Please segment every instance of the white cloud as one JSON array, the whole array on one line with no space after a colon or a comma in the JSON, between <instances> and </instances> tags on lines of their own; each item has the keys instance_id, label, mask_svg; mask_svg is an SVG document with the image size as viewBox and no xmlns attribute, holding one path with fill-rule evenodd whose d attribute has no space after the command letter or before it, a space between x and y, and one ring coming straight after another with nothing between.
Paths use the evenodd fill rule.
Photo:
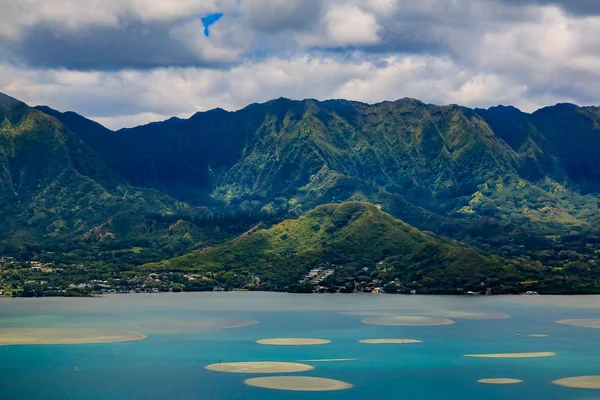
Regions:
<instances>
[{"instance_id":1,"label":"white cloud","mask_svg":"<svg viewBox=\"0 0 600 400\"><path fill-rule=\"evenodd\" d=\"M563 100L581 103L600 103L600 46L595 38L600 37L600 17L592 17L578 18L567 14L557 7L545 7L540 9L540 18L534 21L528 21L508 27L504 30L485 35L476 51L476 59L470 61L474 67L496 74L505 76L528 86L529 96L537 96L536 104L548 102L548 98L559 97Z\"/></svg>"},{"instance_id":2,"label":"white cloud","mask_svg":"<svg viewBox=\"0 0 600 400\"><path fill-rule=\"evenodd\" d=\"M379 40L378 32L380 28L374 15L363 11L359 8L355 6L344 5L330 8L325 17L327 26L328 38L333 46L346 46L376 44Z\"/></svg>"},{"instance_id":3,"label":"white cloud","mask_svg":"<svg viewBox=\"0 0 600 400\"><path fill-rule=\"evenodd\" d=\"M469 106L488 106L500 103L516 104L530 111L537 105L535 99L528 98L526 87L522 84L495 74L483 74L461 67L448 58L425 56L390 56L383 63L357 59L350 61L330 57L318 58L303 56L290 59L275 58L259 63L249 63L227 70L187 68L173 68L144 71L90 72L19 70L5 66L1 68L0 90L32 104L47 104L63 111L72 110L97 119L112 129L164 119L168 116L188 116L197 111L220 107L231 110L239 109L253 102L261 102L282 96L296 99L309 98L325 99L340 98L368 102L376 102L411 97L438 104L457 103Z\"/></svg>"},{"instance_id":4,"label":"white cloud","mask_svg":"<svg viewBox=\"0 0 600 400\"><path fill-rule=\"evenodd\" d=\"M0 90L33 104L44 103L62 110L72 109L85 115L99 118L111 127L141 123L173 115L187 116L196 111L217 107L237 109L250 103L280 97L325 99L335 97L371 102L412 97L439 104L457 103L469 106L487 106L501 103L514 105L530 111L540 106L566 101L582 104L600 103L600 16L568 13L556 6L531 5L535 0L509 0L513 3L528 3L524 7L508 6L505 0L301 0L228 0L192 1L92 0L82 9L84 3L77 0L57 0L50 11L41 0L0 0L0 33L49 21L89 33L79 42L72 42L76 52L66 45L56 60L81 57L64 64L22 61L20 68L8 62L22 53L3 50L0 39ZM199 20L193 13L227 11L225 17L211 28L211 36L206 38ZM92 46L95 31L86 30L86 22L116 27L108 32L109 46L100 40ZM34 41L24 43L32 53L47 58L58 53ZM148 44L132 30L138 29L128 18L145 21L139 29L150 29ZM109 58L113 52L115 57L106 63L113 70L104 71L93 63ZM133 38L120 48L119 38ZM146 63L130 62L146 57ZM75 71L81 65L90 71Z\"/></svg>"},{"instance_id":5,"label":"white cloud","mask_svg":"<svg viewBox=\"0 0 600 400\"><path fill-rule=\"evenodd\" d=\"M458 89L451 92L450 97L454 99L456 103L460 104L483 107L487 107L500 104L505 104L518 105L526 111L533 111L530 103L522 101L527 92L527 85L509 82L496 75L489 74L483 75L476 75L465 81Z\"/></svg>"}]
</instances>

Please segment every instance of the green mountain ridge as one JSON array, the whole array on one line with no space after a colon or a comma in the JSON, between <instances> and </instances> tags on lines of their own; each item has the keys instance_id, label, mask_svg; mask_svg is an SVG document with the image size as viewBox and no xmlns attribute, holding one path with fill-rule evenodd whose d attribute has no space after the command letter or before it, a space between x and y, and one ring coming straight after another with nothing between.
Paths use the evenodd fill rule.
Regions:
<instances>
[{"instance_id":1,"label":"green mountain ridge","mask_svg":"<svg viewBox=\"0 0 600 400\"><path fill-rule=\"evenodd\" d=\"M593 156L600 151L597 108L581 108L571 105L558 105L527 114L509 106L473 110L455 105L445 106L428 105L411 98L371 105L343 100L316 101L312 100L294 101L282 98L261 104L253 104L237 112L217 110L196 114L187 120L174 119L116 132L106 131L101 135L110 135L110 142L86 140L107 162L111 169L134 185L156 188L184 201L219 208L278 211L299 215L323 203L358 200L382 204L385 211L417 227L447 234L462 232L459 238L469 237L492 217L504 228L526 225L550 231L564 223L562 230L591 223L589 205L597 201L600 178ZM85 123L73 124L71 116L53 113L77 133ZM574 121L578 137L571 141L569 126L563 121ZM553 126L560 126L564 134L559 136Z\"/></svg>"},{"instance_id":2,"label":"green mountain ridge","mask_svg":"<svg viewBox=\"0 0 600 400\"><path fill-rule=\"evenodd\" d=\"M357 264L350 268L361 269L387 258L372 232L396 232L408 247L388 237L384 243L396 254L412 256L393 266L402 283L414 276L409 262L430 267L428 273L414 280L433 291L454 292L461 287L475 284L466 275L488 275L498 280L485 285L502 291L528 287L591 291L598 283L597 263L600 253L600 171L594 156L600 151L600 108L561 104L528 114L511 107L494 107L487 110L425 104L413 98L370 104L340 100L292 100L281 98L232 112L219 109L197 113L187 120L177 118L114 132L73 112L61 113L46 106L32 107L2 94L0 100L0 254L35 260L82 264L111 274L134 273L142 263L185 271L180 260L194 260L209 246L219 279L231 269L250 272L246 258L270 266L262 271L275 288L296 286L297 275L315 263ZM302 233L307 219L320 227L313 239L288 245L285 256L277 252L284 247L271 234L293 224ZM359 215L354 233L324 230L332 221L321 213L339 206L351 215ZM478 267L457 267L466 248ZM456 265L451 271L461 278L452 283L443 265ZM405 223L418 233L408 237L399 226ZM264 238L255 249L244 244L251 238ZM231 249L239 258L233 261L222 249ZM229 240L258 224L249 235ZM373 246L360 246L359 233ZM264 246L271 246L273 253L265 259ZM346 246L346 240L357 245L358 253ZM219 258L236 263L227 267ZM429 264L428 257L443 263ZM426 252L418 250L427 241Z\"/></svg>"},{"instance_id":3,"label":"green mountain ridge","mask_svg":"<svg viewBox=\"0 0 600 400\"><path fill-rule=\"evenodd\" d=\"M206 209L191 206L177 201L164 194L148 189L132 187L110 170L100 157L75 134L54 118L2 94L0 102L0 254L14 255L19 254L25 258L37 253L48 251L64 253L58 258L76 261L98 258L98 254L105 250L128 248L142 244L146 247L157 247L138 257L141 262L177 254L173 246L183 251L212 236L203 228L187 222L186 229L173 230L172 226L177 220L165 222L155 216L185 216L188 220L204 218L210 214ZM113 261L119 262L118 258L110 256Z\"/></svg>"}]
</instances>

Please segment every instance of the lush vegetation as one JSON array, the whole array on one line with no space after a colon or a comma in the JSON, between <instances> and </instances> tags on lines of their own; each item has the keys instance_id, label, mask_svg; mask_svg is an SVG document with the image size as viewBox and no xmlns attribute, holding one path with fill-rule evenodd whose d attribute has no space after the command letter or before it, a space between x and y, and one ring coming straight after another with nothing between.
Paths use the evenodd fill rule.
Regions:
<instances>
[{"instance_id":1,"label":"lush vegetation","mask_svg":"<svg viewBox=\"0 0 600 400\"><path fill-rule=\"evenodd\" d=\"M532 225L543 230L554 228L562 231L588 225L598 217L600 175L595 157L600 151L600 110L559 104L528 115L510 107L473 110L457 106L433 106L411 99L369 105L341 100L321 102L279 99L263 104L254 104L234 113L217 110L197 114L188 120L175 119L131 129L112 132L76 114L43 109L60 119L88 143L118 175L135 185L156 188L184 201L216 208L276 211L298 216L320 204L357 200L381 204L384 210L416 227L455 236L462 240L472 240L469 228L476 229L490 217L515 227Z\"/></svg>"},{"instance_id":2,"label":"lush vegetation","mask_svg":"<svg viewBox=\"0 0 600 400\"><path fill-rule=\"evenodd\" d=\"M152 189L135 188L112 172L101 159L76 135L54 118L13 99L0 96L0 255L16 257L21 260L34 260L107 265L124 270L143 263L183 254L195 247L226 239L246 230L260 221L276 218L276 214L244 212L210 212L207 208L191 206Z\"/></svg>"},{"instance_id":3,"label":"lush vegetation","mask_svg":"<svg viewBox=\"0 0 600 400\"><path fill-rule=\"evenodd\" d=\"M499 257L483 253L454 241L419 231L383 212L374 205L358 202L320 206L297 219L285 221L270 228L253 231L226 243L205 248L175 259L146 265L141 268L158 272L173 271L198 273L211 277L217 274L232 282L233 287L241 287L245 282L248 288L257 287L252 277L260 276L260 288L280 290L298 289L298 283L309 270L319 265L333 266L334 274L324 282L328 289L340 290L349 285L353 288L356 281L385 287L390 292L416 290L429 293L462 293L467 291L505 293L540 288L550 291L566 290L570 283L564 281L564 274L551 271L540 262L524 257ZM581 285L597 291L598 274L594 274Z\"/></svg>"},{"instance_id":4,"label":"lush vegetation","mask_svg":"<svg viewBox=\"0 0 600 400\"><path fill-rule=\"evenodd\" d=\"M459 289L485 287L500 291L520 290L530 287L556 292L598 291L600 171L596 158L600 151L600 108L559 105L528 114L507 106L477 111L457 106L435 106L408 99L371 105L340 100L322 102L280 99L249 106L235 113L218 110L114 132L75 113L61 113L46 107L33 108L0 93L0 256L65 265L84 265L85 270L136 274L140 265L161 270L211 272L204 281L216 286L247 286L246 275L261 275L261 289L297 286L298 277L319 263L342 265L326 282L341 288L341 280L401 282L388 290L409 290L413 281L423 290L453 292ZM349 225L340 226L322 214L336 206L315 206L344 203L336 213L351 215ZM387 265L385 274L372 268L381 260ZM376 204L385 214L356 201Z\"/></svg>"}]
</instances>

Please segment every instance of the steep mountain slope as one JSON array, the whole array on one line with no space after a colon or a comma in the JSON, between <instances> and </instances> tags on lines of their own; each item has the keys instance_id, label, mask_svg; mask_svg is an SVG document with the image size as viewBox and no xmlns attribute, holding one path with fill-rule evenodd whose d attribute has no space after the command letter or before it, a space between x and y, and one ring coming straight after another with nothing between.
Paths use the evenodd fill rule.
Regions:
<instances>
[{"instance_id":1,"label":"steep mountain slope","mask_svg":"<svg viewBox=\"0 0 600 400\"><path fill-rule=\"evenodd\" d=\"M469 110L458 107L443 107L427 106L417 101L406 99L392 103L382 103L374 106L338 101L321 103L305 101L301 116L289 112L279 126L277 121L263 125L246 148L242 158L227 173L215 190L215 195L226 200L233 197L243 199L253 195L268 201L279 195L293 199L301 204L324 196L339 179L349 178L380 188L388 187L410 200L418 198L420 204L431 210L448 208L447 200L469 193L493 174L510 172L514 167L509 148L502 142L496 139L482 120ZM336 199L345 199L355 194L356 189L345 190L341 189L335 195Z\"/></svg>"},{"instance_id":2,"label":"steep mountain slope","mask_svg":"<svg viewBox=\"0 0 600 400\"><path fill-rule=\"evenodd\" d=\"M223 244L203 249L181 257L141 267L155 271L192 271L209 276L219 275L233 280L259 274L264 285L277 289L295 286L300 278L317 264L329 263L345 266L336 270L333 280L349 275L348 280L364 274L363 267L370 271L370 277L385 283L398 278L397 284L429 291L455 293L465 288L504 290L509 286L518 284L517 276L538 274L539 264L518 260L508 261L486 255L452 241L442 239L432 234L424 233L390 216L369 203L351 202L339 204L319 206L295 220L287 220L269 229L256 230Z\"/></svg>"},{"instance_id":3,"label":"steep mountain slope","mask_svg":"<svg viewBox=\"0 0 600 400\"><path fill-rule=\"evenodd\" d=\"M439 200L472 193L476 186L495 174L513 172L516 166L514 156L507 145L496 138L482 119L472 111L458 106L438 107L410 99L381 103L373 106L340 100L319 102L313 100L297 101L279 99L263 104L255 104L233 113L217 110L196 114L188 120L173 119L132 129L122 130L110 137L120 145L107 147L106 142L99 143L89 134L87 124L73 121L71 114L51 112L76 132L105 159L114 170L135 185L172 189L174 181L191 189L191 193L182 193L186 200L195 200L193 189L209 190L214 198L235 204L257 200L264 205L279 197L303 197L302 192L311 192L312 197L321 196L340 179L349 178L347 185L369 184L378 187L388 186L409 196L418 197L434 208Z\"/></svg>"},{"instance_id":4,"label":"steep mountain slope","mask_svg":"<svg viewBox=\"0 0 600 400\"><path fill-rule=\"evenodd\" d=\"M172 228L177 222L176 216L189 220L205 218L208 214L205 209L197 209L177 202L165 195L148 190L132 188L110 170L102 160L76 135L54 118L10 97L0 95L0 254L24 253L23 257L45 250L71 252L82 246L97 255L98 249L128 249L141 246L148 248L148 254L139 254L140 261L159 258L178 253L171 246L176 243L179 251L183 251L206 237L203 228L182 220L177 229ZM159 216L170 216L169 221L161 220ZM161 247L157 250L149 249L153 244Z\"/></svg>"},{"instance_id":5,"label":"steep mountain slope","mask_svg":"<svg viewBox=\"0 0 600 400\"><path fill-rule=\"evenodd\" d=\"M597 207L599 182L593 157L598 150L597 109L558 106L529 115L509 106L476 111L457 106L435 106L408 99L370 105L342 100L325 101L277 99L263 104L253 104L237 112L217 110L196 114L188 120L175 119L116 132L89 130L90 121L74 121L72 114L53 113L82 137L104 159L114 172L134 185L157 188L186 201L218 208L279 211L300 215L320 204L351 200L367 201L382 205L384 210L414 226L457 237L476 239L484 229L492 236L504 237L516 229L536 233L541 236L579 229L598 217ZM110 134L110 142L94 139ZM572 136L571 123L578 132Z\"/></svg>"},{"instance_id":6,"label":"steep mountain slope","mask_svg":"<svg viewBox=\"0 0 600 400\"><path fill-rule=\"evenodd\" d=\"M375 279L406 291L415 285L429 292L456 293L458 289L512 291L543 289L547 291L594 292L599 290L599 174L594 156L598 151L599 109L560 105L528 115L508 106L476 111L457 106L435 106L408 99L370 105L342 100L327 101L278 99L234 112L216 110L115 132L74 113L61 113L45 107L34 109L3 94L0 98L0 254L71 265L87 264L87 273L116 276L141 274L148 270L198 271L218 286L224 278L232 287L247 285L243 281L254 274L261 274L262 289L293 287L307 270L324 262L345 265L331 277L330 285L345 286L344 281L359 282ZM435 235L445 235L479 247L480 251ZM222 243L246 231L240 238Z\"/></svg>"},{"instance_id":7,"label":"steep mountain slope","mask_svg":"<svg viewBox=\"0 0 600 400\"><path fill-rule=\"evenodd\" d=\"M561 104L553 107L547 107L537 111L531 115L532 122L548 141L552 147L552 151L559 159L570 180L578 184L581 189L587 193L592 192L597 194L600 190L600 164L597 159L600 151L600 107L580 107L570 104Z\"/></svg>"},{"instance_id":8,"label":"steep mountain slope","mask_svg":"<svg viewBox=\"0 0 600 400\"><path fill-rule=\"evenodd\" d=\"M600 189L600 167L596 157L600 149L600 107L580 107L570 104L559 104L541 109L531 114L524 113L513 107L494 107L487 110L476 110L486 121L498 136L506 141L524 160L524 177L539 179L547 176L561 183L572 184L583 193L598 193Z\"/></svg>"},{"instance_id":9,"label":"steep mountain slope","mask_svg":"<svg viewBox=\"0 0 600 400\"><path fill-rule=\"evenodd\" d=\"M246 139L258 128L264 116L260 111L252 108L236 113L230 113L219 109L197 114L186 120L172 118L166 121L114 132L72 112L62 113L41 105L38 109L54 116L75 132L97 153L102 157L110 168L133 185L152 188L167 192L183 200L203 204L211 204L214 200L210 196L215 180L238 160Z\"/></svg>"},{"instance_id":10,"label":"steep mountain slope","mask_svg":"<svg viewBox=\"0 0 600 400\"><path fill-rule=\"evenodd\" d=\"M483 121L470 110L455 106L444 107L428 106L415 100L408 99L371 106L341 100L322 102L279 99L263 104L251 105L238 112L230 113L220 110L197 114L188 120L175 119L114 133L102 131L101 135L111 135L111 141L99 141L85 129L91 122L74 121L70 113L53 113L88 142L115 172L133 184L161 189L187 201L208 205L221 205L249 209L288 210L297 215L319 204L350 199L365 200L382 203L386 209L410 222L431 230L442 225L453 226L458 222L448 219L447 212L455 206L457 196L469 195L490 176L509 174L516 167L509 146L494 137Z\"/></svg>"}]
</instances>

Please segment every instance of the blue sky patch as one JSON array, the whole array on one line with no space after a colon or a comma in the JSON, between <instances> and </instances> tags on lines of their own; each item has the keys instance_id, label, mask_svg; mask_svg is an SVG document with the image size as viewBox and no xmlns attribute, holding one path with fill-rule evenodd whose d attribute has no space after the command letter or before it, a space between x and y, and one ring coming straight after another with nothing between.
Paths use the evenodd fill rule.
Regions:
<instances>
[{"instance_id":1,"label":"blue sky patch","mask_svg":"<svg viewBox=\"0 0 600 400\"><path fill-rule=\"evenodd\" d=\"M208 37L210 36L209 27L215 23L222 18L224 14L222 13L213 13L205 16L201 18L201 22L203 23L204 27L204 34L207 38Z\"/></svg>"}]
</instances>

